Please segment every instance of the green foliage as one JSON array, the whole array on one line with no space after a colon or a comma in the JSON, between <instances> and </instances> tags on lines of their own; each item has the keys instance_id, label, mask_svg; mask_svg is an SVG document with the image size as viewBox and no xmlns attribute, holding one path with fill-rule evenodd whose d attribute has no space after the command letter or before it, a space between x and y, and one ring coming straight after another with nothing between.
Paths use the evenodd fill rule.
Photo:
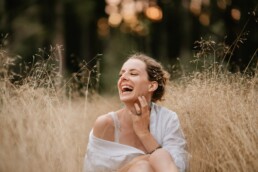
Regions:
<instances>
[{"instance_id":1,"label":"green foliage","mask_svg":"<svg viewBox=\"0 0 258 172\"><path fill-rule=\"evenodd\" d=\"M37 53L32 56L33 60L28 62L20 60L21 58L20 56L10 57L4 47L0 48L0 63L1 61L0 70L0 84L8 84L18 88L23 87L28 87L34 89L42 89L42 88L50 93L61 94L65 94L69 97L80 96L87 97L89 94L89 90L95 90L89 88L97 85L99 81L99 75L97 65L96 65L91 69L88 68L88 63L84 61L81 62L79 71L72 73L72 75L68 75L63 71L65 67L61 57L60 55L61 47L59 46L54 47L50 46L49 50L39 48Z\"/></svg>"}]
</instances>

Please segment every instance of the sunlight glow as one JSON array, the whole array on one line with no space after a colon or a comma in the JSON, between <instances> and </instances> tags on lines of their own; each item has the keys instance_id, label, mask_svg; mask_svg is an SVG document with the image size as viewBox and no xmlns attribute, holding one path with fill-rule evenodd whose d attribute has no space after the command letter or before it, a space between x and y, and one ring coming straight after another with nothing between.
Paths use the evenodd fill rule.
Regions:
<instances>
[{"instance_id":1,"label":"sunlight glow","mask_svg":"<svg viewBox=\"0 0 258 172\"><path fill-rule=\"evenodd\" d=\"M141 12L144 11L144 10L148 5L147 1L136 1L135 3L135 7L137 12Z\"/></svg>"},{"instance_id":2,"label":"sunlight glow","mask_svg":"<svg viewBox=\"0 0 258 172\"><path fill-rule=\"evenodd\" d=\"M220 9L225 10L227 5L225 1L226 0L218 0L217 3L217 5Z\"/></svg>"},{"instance_id":3,"label":"sunlight glow","mask_svg":"<svg viewBox=\"0 0 258 172\"><path fill-rule=\"evenodd\" d=\"M124 22L130 25L130 26L133 25L138 22L138 20L136 16L137 15L129 14L124 14L123 16Z\"/></svg>"},{"instance_id":4,"label":"sunlight glow","mask_svg":"<svg viewBox=\"0 0 258 172\"><path fill-rule=\"evenodd\" d=\"M109 16L108 21L108 23L113 27L117 27L122 21L122 16L118 13L113 13Z\"/></svg>"},{"instance_id":5,"label":"sunlight glow","mask_svg":"<svg viewBox=\"0 0 258 172\"><path fill-rule=\"evenodd\" d=\"M140 35L145 35L147 32L147 26L141 18L142 14L144 14L149 20L154 21L158 21L162 20L163 16L162 10L157 4L157 0L104 0L106 1L105 12L108 16L108 25L112 27L120 27L121 31L124 32L135 32ZM100 30L105 27L101 26L98 26ZM105 33L104 31L100 31L100 34L101 32ZM200 1L202 0L198 0L196 1ZM208 1L210 0L205 0Z\"/></svg>"},{"instance_id":6,"label":"sunlight glow","mask_svg":"<svg viewBox=\"0 0 258 172\"><path fill-rule=\"evenodd\" d=\"M104 37L108 35L109 33L109 27L107 18L101 18L97 21L98 33L99 35Z\"/></svg>"},{"instance_id":7,"label":"sunlight glow","mask_svg":"<svg viewBox=\"0 0 258 172\"><path fill-rule=\"evenodd\" d=\"M157 21L161 20L163 16L162 11L160 8L161 7L156 6L153 6L149 7L146 9L145 14L150 20Z\"/></svg>"},{"instance_id":8,"label":"sunlight glow","mask_svg":"<svg viewBox=\"0 0 258 172\"><path fill-rule=\"evenodd\" d=\"M136 19L136 15L135 2L130 0L129 0L127 1L126 2L122 4L122 7L120 12L122 16L125 21L126 22L128 23L133 22L138 19Z\"/></svg>"},{"instance_id":9,"label":"sunlight glow","mask_svg":"<svg viewBox=\"0 0 258 172\"><path fill-rule=\"evenodd\" d=\"M199 20L202 25L207 26L210 24L210 19L208 14L206 13L204 13L199 16Z\"/></svg>"},{"instance_id":10,"label":"sunlight glow","mask_svg":"<svg viewBox=\"0 0 258 172\"><path fill-rule=\"evenodd\" d=\"M237 21L240 20L241 16L241 12L237 9L231 9L231 15L233 19Z\"/></svg>"},{"instance_id":11,"label":"sunlight glow","mask_svg":"<svg viewBox=\"0 0 258 172\"><path fill-rule=\"evenodd\" d=\"M120 0L106 0L106 3L112 5L117 5L122 1Z\"/></svg>"},{"instance_id":12,"label":"sunlight glow","mask_svg":"<svg viewBox=\"0 0 258 172\"><path fill-rule=\"evenodd\" d=\"M107 5L105 8L105 12L110 15L110 14L114 13L118 13L119 9L118 10L118 6L112 5Z\"/></svg>"},{"instance_id":13,"label":"sunlight glow","mask_svg":"<svg viewBox=\"0 0 258 172\"><path fill-rule=\"evenodd\" d=\"M191 12L195 15L200 15L201 11L201 2L202 4L201 0L192 0L190 4L190 8L189 6Z\"/></svg>"},{"instance_id":14,"label":"sunlight glow","mask_svg":"<svg viewBox=\"0 0 258 172\"><path fill-rule=\"evenodd\" d=\"M209 6L210 4L210 0L202 0L203 5Z\"/></svg>"}]
</instances>

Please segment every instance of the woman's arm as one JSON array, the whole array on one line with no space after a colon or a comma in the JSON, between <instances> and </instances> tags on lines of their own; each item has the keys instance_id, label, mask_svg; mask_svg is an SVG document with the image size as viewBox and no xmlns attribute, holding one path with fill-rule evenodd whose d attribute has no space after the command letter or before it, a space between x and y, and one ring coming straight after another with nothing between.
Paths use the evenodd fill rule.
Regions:
<instances>
[{"instance_id":1,"label":"woman's arm","mask_svg":"<svg viewBox=\"0 0 258 172\"><path fill-rule=\"evenodd\" d=\"M169 152L173 159L180 172L183 171L185 171L187 166L187 153L185 149L186 149L186 141L184 137L183 133L181 129L179 120L177 114L174 112L169 111L168 118L164 124L165 128L165 131L164 136L162 141L163 143L162 144L163 148Z\"/></svg>"},{"instance_id":2,"label":"woman's arm","mask_svg":"<svg viewBox=\"0 0 258 172\"><path fill-rule=\"evenodd\" d=\"M140 140L145 147L147 151L148 154L150 154L150 158L148 158L148 164L152 167L154 171L171 172L178 172L178 167L177 167L175 162L170 154L170 152L165 149L161 149L162 147L150 132L149 128L150 122L150 108L146 101L145 97L139 97L139 99L140 107L139 105L135 103L135 107L136 113L141 115L136 115L132 113L131 116L132 117L134 130ZM125 168L128 170L131 166L135 164L135 163L131 164L130 164L129 168Z\"/></svg>"},{"instance_id":3,"label":"woman's arm","mask_svg":"<svg viewBox=\"0 0 258 172\"><path fill-rule=\"evenodd\" d=\"M148 153L152 152L155 149L160 146L170 154L172 158L173 163L176 165L180 172L185 170L187 166L187 152L185 151L186 143L183 133L181 129L179 120L177 114L167 109L163 109L159 111L161 117L163 122L161 128L159 130L163 130L161 134L162 134L162 145L160 145L154 137L146 126L150 126L150 110L148 106L144 97L139 98L140 106L135 105L136 112L141 110L141 114L140 116L132 114L133 123L134 125L134 129L137 135L145 147Z\"/></svg>"},{"instance_id":4,"label":"woman's arm","mask_svg":"<svg viewBox=\"0 0 258 172\"><path fill-rule=\"evenodd\" d=\"M149 128L150 122L150 107L146 100L147 99L143 96L140 96L139 98L138 96L139 104L137 103L134 104L135 108L135 110L137 114L135 114L132 112L131 111L131 116L133 123L133 128L136 134L141 141L147 151L147 153L154 152L152 151L156 149L161 146L159 144L150 132ZM141 115L136 115L139 114Z\"/></svg>"}]
</instances>

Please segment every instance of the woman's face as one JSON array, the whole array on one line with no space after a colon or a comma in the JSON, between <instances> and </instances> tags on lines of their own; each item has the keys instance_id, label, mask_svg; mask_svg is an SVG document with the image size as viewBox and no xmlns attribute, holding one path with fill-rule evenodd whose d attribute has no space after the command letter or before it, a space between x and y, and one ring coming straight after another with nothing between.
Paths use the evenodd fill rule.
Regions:
<instances>
[{"instance_id":1,"label":"woman's face","mask_svg":"<svg viewBox=\"0 0 258 172\"><path fill-rule=\"evenodd\" d=\"M132 103L136 102L139 96L145 96L148 102L149 100L150 102L152 92L149 91L149 86L151 82L148 79L148 75L146 69L146 64L142 61L138 59L128 59L123 65L120 71L119 76L120 76L117 84L120 98L121 101L127 103Z\"/></svg>"}]
</instances>

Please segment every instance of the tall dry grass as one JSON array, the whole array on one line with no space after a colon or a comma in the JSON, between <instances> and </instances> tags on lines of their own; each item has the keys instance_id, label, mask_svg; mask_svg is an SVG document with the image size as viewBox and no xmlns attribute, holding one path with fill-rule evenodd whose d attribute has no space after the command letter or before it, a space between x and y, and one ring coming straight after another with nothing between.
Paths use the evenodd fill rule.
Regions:
<instances>
[{"instance_id":1,"label":"tall dry grass","mask_svg":"<svg viewBox=\"0 0 258 172\"><path fill-rule=\"evenodd\" d=\"M89 132L93 123L97 116L121 107L117 97L102 97L96 94L92 95L90 100L87 98L70 98L53 88L51 84L41 84L41 75L37 75L34 80L30 78L20 86L15 86L8 81L6 72L2 72L0 92L0 172L32 172L36 171L43 172L77 172L82 171L83 160L86 148ZM213 72L201 72L194 75L181 78L176 81L172 82L167 91L166 99L162 104L178 113L184 133L186 137L189 155L189 164L188 171L193 172L216 172L221 171L226 172L231 171L238 172L255 172L258 168L258 81L257 74L250 78L237 74L215 74ZM41 67L41 72L47 75ZM44 80L45 83L50 80Z\"/></svg>"},{"instance_id":2,"label":"tall dry grass","mask_svg":"<svg viewBox=\"0 0 258 172\"><path fill-rule=\"evenodd\" d=\"M178 113L180 118L187 141L189 156L189 172L195 172L199 171L220 172L220 171L227 172L231 171L238 172L252 172L257 171L258 167L258 81L257 77L250 79L244 78L239 75L222 75L220 78L208 77L203 73L186 80L182 83L173 84L169 90L169 95L164 104Z\"/></svg>"},{"instance_id":3,"label":"tall dry grass","mask_svg":"<svg viewBox=\"0 0 258 172\"><path fill-rule=\"evenodd\" d=\"M78 79L84 79L79 75L90 72L82 70L71 78L67 80L62 80L62 76L59 75L58 60L54 53L47 60L37 55L36 59L31 66L25 64L25 71L22 76L10 72L14 61L5 50L0 49L0 144L0 172L33 172L37 171L42 172L66 172L76 172L82 171L83 159L85 153L89 131L97 115L103 114L112 109L116 108L114 104L108 102L111 100L102 99L97 95L92 95L90 101L87 88L90 85L86 83L75 95L75 92L81 83ZM23 79L16 83L9 82L15 77L19 79L23 77ZM83 93L87 98L78 98ZM77 84L73 83L77 80ZM83 66L84 70L87 67Z\"/></svg>"},{"instance_id":4,"label":"tall dry grass","mask_svg":"<svg viewBox=\"0 0 258 172\"><path fill-rule=\"evenodd\" d=\"M37 171L42 172L66 172L82 171L82 164L84 155L86 148L88 136L91 126L97 115L102 114L115 107L102 98L97 101L92 100L92 103L85 102L84 100L68 100L48 94L45 90L39 89L35 90L27 87L17 89L10 92L8 90L4 90L1 94L0 127L0 172L33 172Z\"/></svg>"}]
</instances>

